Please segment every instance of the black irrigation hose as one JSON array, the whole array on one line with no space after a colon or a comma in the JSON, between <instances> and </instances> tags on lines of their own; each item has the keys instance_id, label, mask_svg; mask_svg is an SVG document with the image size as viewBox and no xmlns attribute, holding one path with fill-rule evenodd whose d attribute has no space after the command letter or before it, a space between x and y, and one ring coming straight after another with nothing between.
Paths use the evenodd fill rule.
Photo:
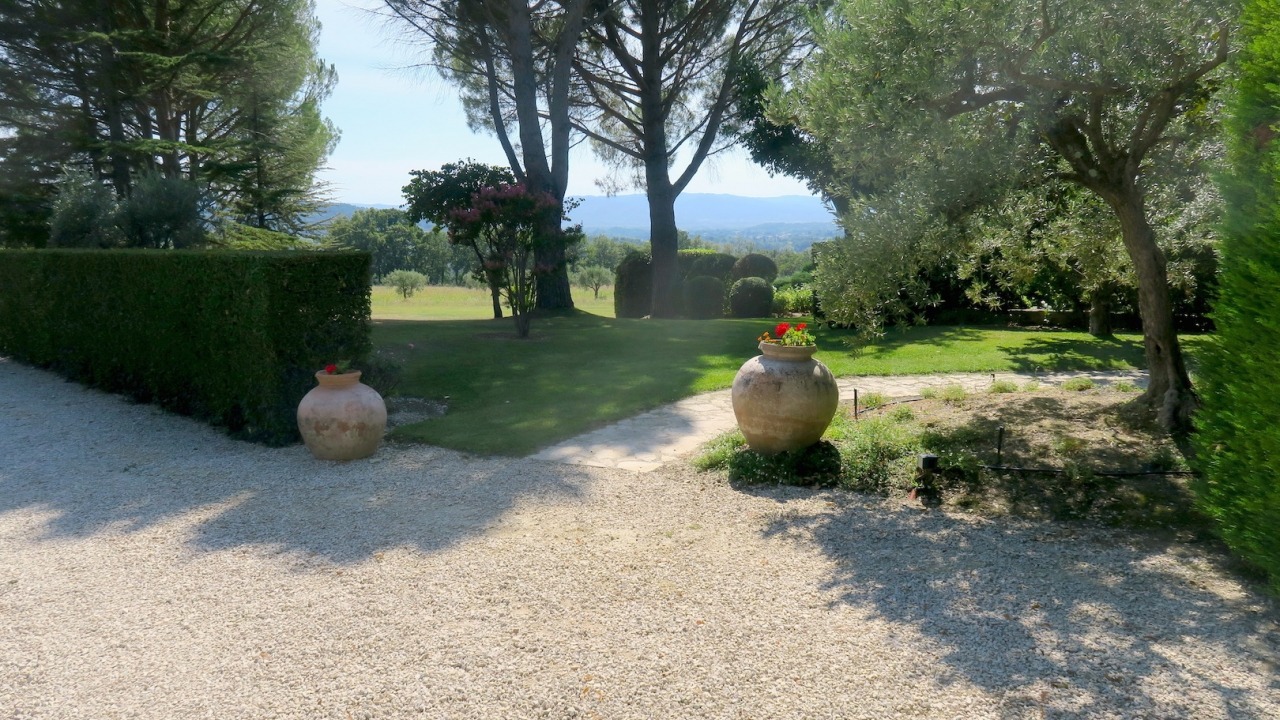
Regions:
<instances>
[{"instance_id":1,"label":"black irrigation hose","mask_svg":"<svg viewBox=\"0 0 1280 720\"><path fill-rule=\"evenodd\" d=\"M1093 471L1089 473L1095 476L1111 477L1171 476L1192 476L1197 474L1193 471L1178 471ZM1013 466L980 464L980 468L989 470L1049 474L1063 474L1069 471L1061 469L1017 467ZM869 410L878 409L894 405L920 401L925 398L916 396L888 401L867 409ZM856 393L855 389L855 419L857 416ZM1000 427L1001 435L1004 427Z\"/></svg>"},{"instance_id":2,"label":"black irrigation hose","mask_svg":"<svg viewBox=\"0 0 1280 720\"><path fill-rule=\"evenodd\" d=\"M1089 473L1096 476L1113 477L1131 477L1157 475L1195 475L1195 471L1156 471L1093 471ZM999 465L991 465L983 464L978 467L990 470L1053 474L1063 474L1069 471L1061 469L1043 468L1029 468Z\"/></svg>"}]
</instances>

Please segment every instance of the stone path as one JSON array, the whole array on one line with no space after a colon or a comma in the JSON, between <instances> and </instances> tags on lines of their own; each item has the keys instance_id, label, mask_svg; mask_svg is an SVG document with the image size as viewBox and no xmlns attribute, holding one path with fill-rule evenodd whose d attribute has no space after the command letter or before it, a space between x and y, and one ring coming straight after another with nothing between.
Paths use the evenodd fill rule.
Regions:
<instances>
[{"instance_id":1,"label":"stone path","mask_svg":"<svg viewBox=\"0 0 1280 720\"><path fill-rule=\"evenodd\" d=\"M544 449L532 457L537 460L566 464L616 468L641 472L648 472L687 455L709 440L736 427L728 389L695 396L622 421ZM961 384L969 392L984 391L999 379L1021 384L1033 381L1054 386L1072 378L1089 378L1100 386L1126 380L1144 388L1148 377L1144 371L1040 373L983 373L877 377L873 376L837 378L842 403L852 402L855 388L862 395L878 393L888 397L918 396L924 389Z\"/></svg>"}]
</instances>

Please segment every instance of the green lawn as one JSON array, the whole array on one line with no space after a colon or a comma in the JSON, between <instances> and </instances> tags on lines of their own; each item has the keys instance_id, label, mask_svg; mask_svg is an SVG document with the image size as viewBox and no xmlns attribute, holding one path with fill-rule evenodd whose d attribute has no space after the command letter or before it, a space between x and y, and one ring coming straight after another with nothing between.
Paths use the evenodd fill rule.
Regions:
<instances>
[{"instance_id":1,"label":"green lawn","mask_svg":"<svg viewBox=\"0 0 1280 720\"><path fill-rule=\"evenodd\" d=\"M770 320L667 321L616 319L579 312L535 319L529 340L516 340L511 320L375 321L374 346L404 368L399 394L447 400L449 411L444 417L398 428L394 437L479 453L523 455L572 436L695 393L729 387L740 364L757 354L755 337L775 324ZM844 345L848 331L819 330L820 358L838 375L867 375L1074 369L1128 369L1142 365L1141 337L1128 333L1103 342L1082 333L986 328L922 327L890 332L882 341L857 354ZM375 302L375 318L389 317Z\"/></svg>"},{"instance_id":2,"label":"green lawn","mask_svg":"<svg viewBox=\"0 0 1280 720\"><path fill-rule=\"evenodd\" d=\"M423 320L477 320L492 319L492 304L488 290L450 286L430 286L419 291L407 299L401 297L399 293L389 286L374 286L372 290L372 316L376 319ZM612 287L602 288L598 300L589 289L573 288L573 298L578 308L594 315L609 317L614 316Z\"/></svg>"}]
</instances>

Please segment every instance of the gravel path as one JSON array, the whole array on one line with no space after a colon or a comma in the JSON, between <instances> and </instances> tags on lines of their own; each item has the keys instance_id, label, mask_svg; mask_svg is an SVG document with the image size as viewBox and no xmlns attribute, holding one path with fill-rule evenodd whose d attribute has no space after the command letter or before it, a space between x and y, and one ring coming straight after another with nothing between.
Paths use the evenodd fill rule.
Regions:
<instances>
[{"instance_id":1,"label":"gravel path","mask_svg":"<svg viewBox=\"0 0 1280 720\"><path fill-rule=\"evenodd\" d=\"M649 473L508 459L478 459L431 447L387 447L371 462L332 464L312 460L303 448L268 449L231 440L207 427L0 361L0 718L888 718L1279 718L1280 610L1222 570L1212 552L1068 526L979 520L836 493L783 488L740 490L674 463Z\"/></svg>"}]
</instances>

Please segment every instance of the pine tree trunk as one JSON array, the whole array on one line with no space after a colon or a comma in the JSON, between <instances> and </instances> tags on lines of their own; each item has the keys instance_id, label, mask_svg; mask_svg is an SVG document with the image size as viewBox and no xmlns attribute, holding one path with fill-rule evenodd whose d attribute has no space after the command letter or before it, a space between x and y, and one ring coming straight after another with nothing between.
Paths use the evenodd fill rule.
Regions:
<instances>
[{"instance_id":1,"label":"pine tree trunk","mask_svg":"<svg viewBox=\"0 0 1280 720\"><path fill-rule=\"evenodd\" d=\"M535 267L542 269L535 277L535 308L542 310L561 310L574 308L567 268L567 264L563 242L539 243L534 254ZM540 231L550 238L562 234L560 214L557 210Z\"/></svg>"},{"instance_id":2,"label":"pine tree trunk","mask_svg":"<svg viewBox=\"0 0 1280 720\"><path fill-rule=\"evenodd\" d=\"M1137 401L1154 411L1161 425L1172 433L1190 430L1190 419L1198 404L1185 364L1176 332L1168 283L1166 258L1157 243L1154 232L1146 218L1140 191L1132 189L1109 200L1120 221L1125 247L1136 271L1139 287L1139 306L1143 329L1145 353L1149 376L1149 388Z\"/></svg>"},{"instance_id":3,"label":"pine tree trunk","mask_svg":"<svg viewBox=\"0 0 1280 720\"><path fill-rule=\"evenodd\" d=\"M666 174L665 157L657 173L651 173L647 185L648 200L651 229L650 239L652 262L652 287L651 318L673 318L678 315L679 305L677 301L678 284L677 271L678 235L674 207L675 197ZM653 177L658 174L662 177Z\"/></svg>"}]
</instances>

